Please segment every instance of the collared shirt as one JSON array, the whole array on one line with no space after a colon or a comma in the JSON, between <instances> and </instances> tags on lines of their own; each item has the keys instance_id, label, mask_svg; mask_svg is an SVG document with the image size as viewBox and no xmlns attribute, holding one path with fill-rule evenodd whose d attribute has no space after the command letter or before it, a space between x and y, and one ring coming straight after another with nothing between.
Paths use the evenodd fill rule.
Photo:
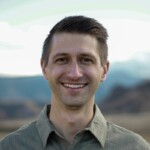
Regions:
<instances>
[{"instance_id":1,"label":"collared shirt","mask_svg":"<svg viewBox=\"0 0 150 150\"><path fill-rule=\"evenodd\" d=\"M89 126L77 134L76 135L73 140L71 144L68 144L64 138L58 134L56 130L48 118L48 114L50 110L50 106L45 106L37 120L22 127L18 130L10 134L0 141L0 150L92 150L146 150L150 150L150 144L147 142L140 136L128 130L108 122L105 120L98 107L98 106L95 105L95 113L93 118Z\"/></svg>"}]
</instances>

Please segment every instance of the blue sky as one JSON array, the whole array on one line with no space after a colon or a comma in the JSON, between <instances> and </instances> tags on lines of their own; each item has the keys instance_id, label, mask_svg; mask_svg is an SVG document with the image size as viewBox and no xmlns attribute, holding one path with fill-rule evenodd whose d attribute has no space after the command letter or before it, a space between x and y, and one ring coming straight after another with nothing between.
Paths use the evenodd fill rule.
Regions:
<instances>
[{"instance_id":1,"label":"blue sky","mask_svg":"<svg viewBox=\"0 0 150 150\"><path fill-rule=\"evenodd\" d=\"M150 53L150 46L149 42L150 36L150 0L128 0L124 1L116 0L88 0L84 1L74 0L71 1L67 0L60 1L56 0L25 0L8 0L10 1L1 0L0 3L0 74L15 75L30 75L41 74L40 63L40 58L42 49L42 45L45 38L51 28L56 22L65 17L71 15L84 15L95 18L100 22L107 28L109 35L108 46L109 44L109 59L111 63L118 61L127 61L133 59L137 59L140 61L144 61L149 59Z\"/></svg>"}]
</instances>

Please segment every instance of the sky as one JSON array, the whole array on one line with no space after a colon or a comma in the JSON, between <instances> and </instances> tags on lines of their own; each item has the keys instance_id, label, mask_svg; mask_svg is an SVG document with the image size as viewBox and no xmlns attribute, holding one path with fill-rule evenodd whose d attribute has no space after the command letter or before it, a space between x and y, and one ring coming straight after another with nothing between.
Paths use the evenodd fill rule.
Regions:
<instances>
[{"instance_id":1,"label":"sky","mask_svg":"<svg viewBox=\"0 0 150 150\"><path fill-rule=\"evenodd\" d=\"M71 15L83 15L88 16L94 18L104 25L107 28L109 36L108 42L109 50L109 57L110 63L117 62L127 61L133 59L137 59L143 61L150 58L150 41L149 43L150 35L150 0L126 0L122 1L118 0L88 0L84 1L76 0L62 0L64 1L52 0L8 0L10 1L1 0L0 3L0 75L22 76L27 75L41 75L40 60L42 50L43 42L51 28L60 20L65 17Z\"/></svg>"}]
</instances>

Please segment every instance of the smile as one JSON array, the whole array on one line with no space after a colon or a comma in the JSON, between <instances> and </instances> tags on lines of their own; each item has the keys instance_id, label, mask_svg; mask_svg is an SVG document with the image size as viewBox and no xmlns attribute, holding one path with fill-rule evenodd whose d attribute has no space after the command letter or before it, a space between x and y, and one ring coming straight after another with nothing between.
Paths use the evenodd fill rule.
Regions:
<instances>
[{"instance_id":1,"label":"smile","mask_svg":"<svg viewBox=\"0 0 150 150\"><path fill-rule=\"evenodd\" d=\"M65 83L67 84L63 84L64 87L69 88L76 89L85 87L87 84L71 84Z\"/></svg>"}]
</instances>

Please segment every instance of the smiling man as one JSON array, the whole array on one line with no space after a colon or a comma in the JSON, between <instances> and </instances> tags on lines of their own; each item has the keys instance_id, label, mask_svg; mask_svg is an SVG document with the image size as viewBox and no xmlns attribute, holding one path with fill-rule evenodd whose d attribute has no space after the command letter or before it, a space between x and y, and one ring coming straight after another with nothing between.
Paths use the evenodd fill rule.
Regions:
<instances>
[{"instance_id":1,"label":"smiling man","mask_svg":"<svg viewBox=\"0 0 150 150\"><path fill-rule=\"evenodd\" d=\"M102 149L107 150L150 150L149 143L145 141L142 137L128 130L110 123L105 120L98 107L94 102L94 96L99 84L105 80L109 67L109 63L107 57L108 53L107 40L108 35L106 29L94 19L82 16L72 16L63 19L54 26L45 40L43 47L43 51L41 61L41 65L44 77L49 83L52 90L51 105L45 106L38 119L30 124L26 125L15 132L2 139L0 143L0 150L19 150L17 149L25 150L29 149L43 150L41 149L50 150L92 150L90 149L98 150Z\"/></svg>"},{"instance_id":2,"label":"smiling man","mask_svg":"<svg viewBox=\"0 0 150 150\"><path fill-rule=\"evenodd\" d=\"M47 65L43 59L42 62L42 67L43 73L45 77L49 82L51 86L52 90L52 96L51 111L49 115L50 119L61 135L63 135L67 142L71 144L77 132L78 132L85 128L90 122L94 114L93 108L94 104L94 95L97 88L99 84L104 78L107 72L109 63L107 62L103 67L101 64L101 60L99 56L98 46L97 41L94 37L90 35L74 33L67 33L57 33L53 36L50 53ZM63 126L61 125L63 122Z\"/></svg>"}]
</instances>

